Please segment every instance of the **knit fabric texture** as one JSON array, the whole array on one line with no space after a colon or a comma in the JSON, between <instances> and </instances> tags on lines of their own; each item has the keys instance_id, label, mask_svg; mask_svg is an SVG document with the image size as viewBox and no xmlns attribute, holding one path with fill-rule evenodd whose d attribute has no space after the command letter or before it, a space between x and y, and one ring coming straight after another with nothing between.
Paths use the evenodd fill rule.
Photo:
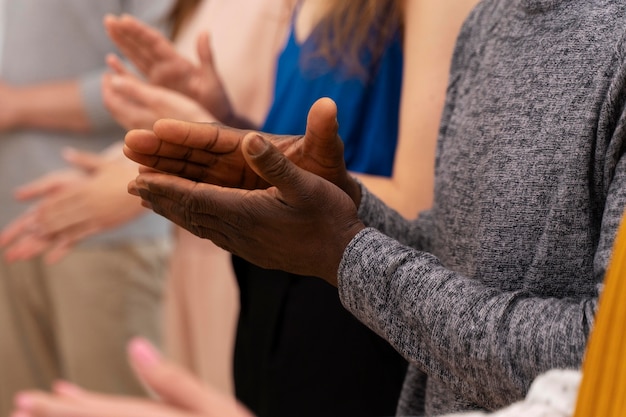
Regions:
<instances>
[{"instance_id":1,"label":"knit fabric texture","mask_svg":"<svg viewBox=\"0 0 626 417\"><path fill-rule=\"evenodd\" d=\"M338 273L339 292L345 307L399 350L411 362L397 415L435 415L463 411L495 411L523 399L535 377L554 368L575 369L580 367L616 231L626 204L625 118L626 76L624 37L626 26L626 2L614 0L484 0L475 8L463 26L455 50L438 144L434 205L414 221L405 220L364 189L359 214L367 228L358 234L346 248Z\"/></svg>"}]
</instances>

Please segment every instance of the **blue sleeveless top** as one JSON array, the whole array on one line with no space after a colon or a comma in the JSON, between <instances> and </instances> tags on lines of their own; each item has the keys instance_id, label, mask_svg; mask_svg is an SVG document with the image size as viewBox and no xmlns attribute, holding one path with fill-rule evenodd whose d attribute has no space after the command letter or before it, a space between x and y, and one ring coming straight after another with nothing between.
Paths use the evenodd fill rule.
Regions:
<instances>
[{"instance_id":1,"label":"blue sleeveless top","mask_svg":"<svg viewBox=\"0 0 626 417\"><path fill-rule=\"evenodd\" d=\"M274 99L262 130L270 133L281 134L304 134L308 110L315 101L322 97L329 97L336 102L338 110L339 133L344 143L346 164L349 171L385 176L391 176L397 142L403 59L400 33L391 38L383 55L374 63L365 53L362 60L370 78L349 73L343 66L331 68L324 58L315 55L315 30L303 44L298 44L293 25L287 43L278 60Z\"/></svg>"}]
</instances>

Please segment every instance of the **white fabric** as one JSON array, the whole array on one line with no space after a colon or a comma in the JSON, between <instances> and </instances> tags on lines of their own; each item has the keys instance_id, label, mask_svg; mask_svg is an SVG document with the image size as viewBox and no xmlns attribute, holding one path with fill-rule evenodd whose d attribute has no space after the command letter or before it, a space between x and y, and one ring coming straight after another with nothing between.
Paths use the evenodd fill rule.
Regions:
<instances>
[{"instance_id":1,"label":"white fabric","mask_svg":"<svg viewBox=\"0 0 626 417\"><path fill-rule=\"evenodd\" d=\"M533 383L527 395L526 399L494 413L488 414L479 412L473 413L463 413L448 415L444 417L482 417L486 416L497 417L569 417L573 416L575 408L578 390L581 378L581 373L573 370L552 370L538 377Z\"/></svg>"}]
</instances>

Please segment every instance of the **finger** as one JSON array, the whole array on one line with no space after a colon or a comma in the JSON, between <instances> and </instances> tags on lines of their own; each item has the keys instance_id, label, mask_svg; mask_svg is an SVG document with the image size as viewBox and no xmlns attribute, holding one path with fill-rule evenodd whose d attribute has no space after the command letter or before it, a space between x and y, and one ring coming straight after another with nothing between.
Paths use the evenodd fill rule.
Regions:
<instances>
[{"instance_id":1,"label":"finger","mask_svg":"<svg viewBox=\"0 0 626 417\"><path fill-rule=\"evenodd\" d=\"M171 119L161 119L156 122L153 128L154 132L162 141L175 145L181 145L196 150L201 150L214 153L227 153L234 152L238 148L243 137L247 131L229 127L215 123L190 122Z\"/></svg>"},{"instance_id":2,"label":"finger","mask_svg":"<svg viewBox=\"0 0 626 417\"><path fill-rule=\"evenodd\" d=\"M167 61L178 56L172 45L169 41L163 34L138 20L132 16L124 14L115 21L105 20L105 26L111 30L111 37L118 47L122 50L124 54L144 75L148 75L152 67L155 63Z\"/></svg>"},{"instance_id":3,"label":"finger","mask_svg":"<svg viewBox=\"0 0 626 417\"><path fill-rule=\"evenodd\" d=\"M143 417L147 416L158 417L190 417L188 413L150 400L92 393L69 384L55 384L55 395L40 392L28 391L17 394L15 402L16 410L25 413L31 417L109 417L113 416L126 417Z\"/></svg>"},{"instance_id":4,"label":"finger","mask_svg":"<svg viewBox=\"0 0 626 417\"><path fill-rule=\"evenodd\" d=\"M62 153L64 160L76 167L86 172L91 172L100 167L106 161L102 155L92 152L82 151L72 148L65 148Z\"/></svg>"},{"instance_id":5,"label":"finger","mask_svg":"<svg viewBox=\"0 0 626 417\"><path fill-rule=\"evenodd\" d=\"M69 417L78 417L78 414L68 409L67 405L69 405L67 400L61 399L54 401L52 397L48 394L40 391L22 391L15 395L14 400L15 414L31 417L58 417L62 416Z\"/></svg>"},{"instance_id":6,"label":"finger","mask_svg":"<svg viewBox=\"0 0 626 417\"><path fill-rule=\"evenodd\" d=\"M106 59L106 63L108 67L112 70L114 74L126 76L131 76L132 72L126 67L122 61L117 55L113 54L107 54Z\"/></svg>"},{"instance_id":7,"label":"finger","mask_svg":"<svg viewBox=\"0 0 626 417\"><path fill-rule=\"evenodd\" d=\"M239 144L245 132L220 126L219 128L211 124L187 122L168 119L163 119L156 122L154 126L154 132L143 130L131 130L126 134L123 152L130 159L142 165L161 171L208 183L216 183L221 185L251 187L255 186L254 179L245 178L245 185L241 184L241 177L245 162L239 151ZM222 161L223 169L213 168ZM233 175L233 169L238 172Z\"/></svg>"},{"instance_id":8,"label":"finger","mask_svg":"<svg viewBox=\"0 0 626 417\"><path fill-rule=\"evenodd\" d=\"M63 231L63 233L57 236L54 241L47 250L44 260L47 264L53 264L58 262L72 250L78 242L82 241L88 237L92 236L102 230L94 226L88 227L84 225L77 225L79 226L69 228Z\"/></svg>"},{"instance_id":9,"label":"finger","mask_svg":"<svg viewBox=\"0 0 626 417\"><path fill-rule=\"evenodd\" d=\"M143 50L128 33L128 29L126 28L127 22L120 17L111 15L107 15L104 19L104 23L105 29L109 37L122 53L134 66L140 72L145 75L147 74L151 67L150 60Z\"/></svg>"},{"instance_id":10,"label":"finger","mask_svg":"<svg viewBox=\"0 0 626 417\"><path fill-rule=\"evenodd\" d=\"M60 194L47 199L41 202L37 208L35 220L38 227L38 232L45 237L50 237L65 233L71 228L79 228L90 219L93 213L89 210L84 198L81 194L82 189L68 190Z\"/></svg>"},{"instance_id":11,"label":"finger","mask_svg":"<svg viewBox=\"0 0 626 417\"><path fill-rule=\"evenodd\" d=\"M45 175L31 182L18 187L15 191L15 198L21 201L24 201L43 197L52 193L67 183L67 179L60 175L48 174L50 175Z\"/></svg>"},{"instance_id":12,"label":"finger","mask_svg":"<svg viewBox=\"0 0 626 417\"><path fill-rule=\"evenodd\" d=\"M30 208L29 210L11 222L4 228L0 234L0 247L5 247L15 241L21 235L26 233L34 222L35 218L35 208Z\"/></svg>"},{"instance_id":13,"label":"finger","mask_svg":"<svg viewBox=\"0 0 626 417\"><path fill-rule=\"evenodd\" d=\"M198 35L197 42L197 51L200 63L202 67L206 70L213 72L215 71L214 64L212 49L210 43L210 38L208 32L204 31Z\"/></svg>"},{"instance_id":14,"label":"finger","mask_svg":"<svg viewBox=\"0 0 626 417\"><path fill-rule=\"evenodd\" d=\"M129 193L138 196L142 199L142 205L165 217L174 223L188 230L192 233L200 237L212 240L215 244L228 251L232 250L232 237L240 233L242 223L248 221L247 217L242 216L242 198L249 192L238 189L232 189L191 181L180 177L158 173L154 174L142 174L129 184Z\"/></svg>"},{"instance_id":15,"label":"finger","mask_svg":"<svg viewBox=\"0 0 626 417\"><path fill-rule=\"evenodd\" d=\"M43 253L52 244L52 240L41 236L35 233L26 233L21 235L12 245L7 248L4 255L5 260L9 263L31 259Z\"/></svg>"},{"instance_id":16,"label":"finger","mask_svg":"<svg viewBox=\"0 0 626 417\"><path fill-rule=\"evenodd\" d=\"M123 96L128 100L134 101L139 105L145 106L153 101L158 100L159 96L155 91L154 87L134 77L120 76L114 75L111 79L111 85L115 91Z\"/></svg>"},{"instance_id":17,"label":"finger","mask_svg":"<svg viewBox=\"0 0 626 417\"><path fill-rule=\"evenodd\" d=\"M146 130L137 129L129 131L126 135L123 151L125 156L141 165L157 171L166 172L184 176L188 178L201 178L204 174L205 166L201 165L196 165L188 160L193 150L187 147L183 146L172 145L156 137L152 131Z\"/></svg>"},{"instance_id":18,"label":"finger","mask_svg":"<svg viewBox=\"0 0 626 417\"><path fill-rule=\"evenodd\" d=\"M251 416L240 407L233 398L221 395L216 391L204 385L188 372L168 361L164 360L154 347L146 339L136 338L131 341L128 348L129 357L132 365L141 380L146 384L167 403L175 407L208 416Z\"/></svg>"},{"instance_id":19,"label":"finger","mask_svg":"<svg viewBox=\"0 0 626 417\"><path fill-rule=\"evenodd\" d=\"M268 141L264 139L261 135L255 132L252 132L244 137L242 145L244 155L251 168L261 177L273 186L277 187L281 194L288 200L290 196L296 197L301 195L304 190L304 179L306 175L312 175L299 168L295 165L281 152Z\"/></svg>"},{"instance_id":20,"label":"finger","mask_svg":"<svg viewBox=\"0 0 626 417\"><path fill-rule=\"evenodd\" d=\"M156 118L151 110L140 104L126 97L114 88L111 79L114 77L105 77L103 83L103 100L106 107L118 123L127 129L134 129L141 128L146 129L151 128Z\"/></svg>"},{"instance_id":21,"label":"finger","mask_svg":"<svg viewBox=\"0 0 626 417\"><path fill-rule=\"evenodd\" d=\"M186 220L186 210L195 211L189 197L194 193L194 189L201 186L212 187L208 185L200 184L180 177L157 173L141 174L128 184L128 192L133 195L140 197L143 205L166 217L173 222L183 227L187 227ZM184 200L185 204L181 204Z\"/></svg>"},{"instance_id":22,"label":"finger","mask_svg":"<svg viewBox=\"0 0 626 417\"><path fill-rule=\"evenodd\" d=\"M138 168L138 173L157 173L161 171L159 171L154 169L143 165L139 165Z\"/></svg>"}]
</instances>

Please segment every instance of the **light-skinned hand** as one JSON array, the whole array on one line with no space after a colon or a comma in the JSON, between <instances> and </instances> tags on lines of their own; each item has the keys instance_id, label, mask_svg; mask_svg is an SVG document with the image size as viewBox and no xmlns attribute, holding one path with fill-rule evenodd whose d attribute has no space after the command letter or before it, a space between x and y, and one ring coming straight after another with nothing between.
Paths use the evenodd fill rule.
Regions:
<instances>
[{"instance_id":1,"label":"light-skinned hand","mask_svg":"<svg viewBox=\"0 0 626 417\"><path fill-rule=\"evenodd\" d=\"M151 128L156 120L164 118L171 118L183 120L204 121L211 121L216 120L200 104L187 96L170 89L149 84L129 74L121 75L106 75L103 80L102 87L104 103L117 122L129 130L140 128L147 129Z\"/></svg>"},{"instance_id":2,"label":"light-skinned hand","mask_svg":"<svg viewBox=\"0 0 626 417\"><path fill-rule=\"evenodd\" d=\"M198 102L218 120L224 123L235 125L236 118L226 92L214 66L212 52L208 35L205 31L198 36L197 47L199 65L194 64L179 53L171 42L160 32L129 15L115 16L109 15L105 17L104 24L111 40L115 43L125 56L146 78L150 83L177 91L189 97ZM113 67L120 64L113 58L109 58L109 65Z\"/></svg>"},{"instance_id":3,"label":"light-skinned hand","mask_svg":"<svg viewBox=\"0 0 626 417\"><path fill-rule=\"evenodd\" d=\"M52 263L58 261L76 244L88 237L120 225L144 213L145 209L126 193L127 182L136 176L137 166L123 157L118 145L116 153L95 154L68 149L64 154L66 160L73 165L73 169L58 171L48 174L21 187L16 192L16 198L22 201L37 201L32 208L9 224L0 235L0 246L5 247L5 259L10 262L28 259L46 252L45 261Z\"/></svg>"},{"instance_id":4,"label":"light-skinned hand","mask_svg":"<svg viewBox=\"0 0 626 417\"><path fill-rule=\"evenodd\" d=\"M226 396L203 384L188 372L163 358L150 343L138 337L130 342L128 349L129 360L136 375L160 400L154 400L93 393L64 381L57 382L54 386L51 394L38 391L24 391L15 396L15 410L12 417L189 417L252 417L254 416L232 397Z\"/></svg>"}]
</instances>

